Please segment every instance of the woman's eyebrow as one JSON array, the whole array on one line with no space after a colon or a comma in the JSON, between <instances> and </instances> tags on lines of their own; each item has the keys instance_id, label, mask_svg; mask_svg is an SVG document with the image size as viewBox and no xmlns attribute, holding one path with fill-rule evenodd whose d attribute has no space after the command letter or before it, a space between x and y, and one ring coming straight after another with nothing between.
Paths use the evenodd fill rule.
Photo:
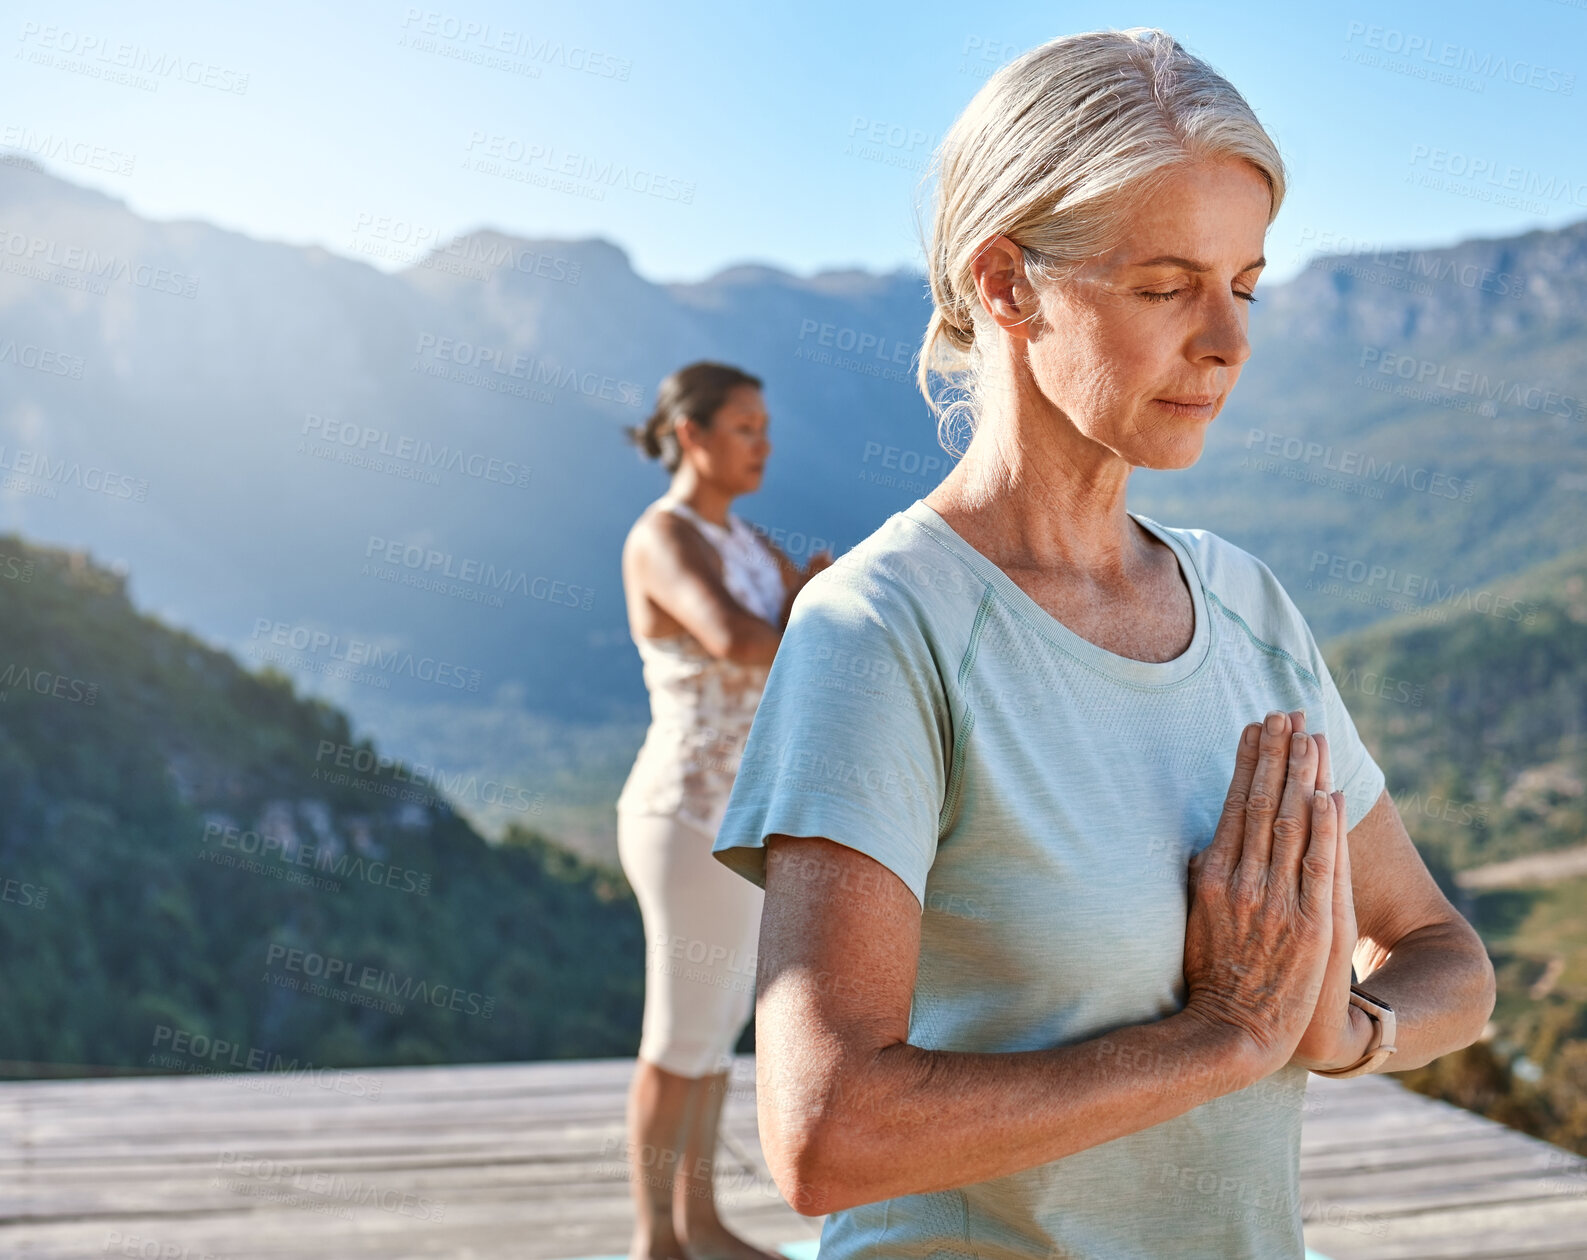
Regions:
<instances>
[{"instance_id":1,"label":"woman's eyebrow","mask_svg":"<svg viewBox=\"0 0 1587 1260\"><path fill-rule=\"evenodd\" d=\"M1195 272L1206 272L1212 269L1210 265L1179 256L1162 255L1151 259L1127 264L1132 267L1145 267L1168 264L1176 265ZM1265 266L1265 255L1245 265L1235 274L1241 274Z\"/></svg>"}]
</instances>

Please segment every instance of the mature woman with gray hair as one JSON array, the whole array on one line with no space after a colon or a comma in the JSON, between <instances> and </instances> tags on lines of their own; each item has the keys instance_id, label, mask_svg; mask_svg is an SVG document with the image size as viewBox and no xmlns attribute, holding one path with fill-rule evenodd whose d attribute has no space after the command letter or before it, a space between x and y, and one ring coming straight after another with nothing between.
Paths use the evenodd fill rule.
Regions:
<instances>
[{"instance_id":1,"label":"mature woman with gray hair","mask_svg":"<svg viewBox=\"0 0 1587 1260\"><path fill-rule=\"evenodd\" d=\"M933 164L939 185L926 253L933 304L919 380L943 427L970 430L964 456L939 487L889 519L801 590L767 681L712 853L764 890L756 1003L759 1122L767 1161L786 1199L805 1215L826 1214L821 1260L1052 1256L1228 1260L1302 1256L1298 1136L1308 1072L1337 1076L1421 1065L1478 1037L1494 1003L1494 975L1481 941L1430 879L1297 607L1263 561L1206 529L1167 526L1125 508L1131 471L1190 467L1249 355L1248 312L1286 180L1279 152L1238 91L1161 30L1074 34L1037 47L996 72L945 136ZM930 393L932 371L959 393L945 410Z\"/></svg>"}]
</instances>

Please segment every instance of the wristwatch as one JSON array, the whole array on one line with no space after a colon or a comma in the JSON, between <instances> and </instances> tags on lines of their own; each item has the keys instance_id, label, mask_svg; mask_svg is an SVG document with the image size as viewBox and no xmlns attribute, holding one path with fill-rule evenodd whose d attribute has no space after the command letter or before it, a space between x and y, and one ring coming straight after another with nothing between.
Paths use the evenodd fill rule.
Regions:
<instances>
[{"instance_id":1,"label":"wristwatch","mask_svg":"<svg viewBox=\"0 0 1587 1260\"><path fill-rule=\"evenodd\" d=\"M1337 1078L1352 1077L1371 1072L1396 1051L1395 1041L1396 1023L1392 1007L1362 990L1358 985L1351 983L1349 1004L1364 1011L1373 1023L1373 1032L1367 1048L1361 1059L1345 1067L1327 1070L1311 1069L1317 1075Z\"/></svg>"}]
</instances>

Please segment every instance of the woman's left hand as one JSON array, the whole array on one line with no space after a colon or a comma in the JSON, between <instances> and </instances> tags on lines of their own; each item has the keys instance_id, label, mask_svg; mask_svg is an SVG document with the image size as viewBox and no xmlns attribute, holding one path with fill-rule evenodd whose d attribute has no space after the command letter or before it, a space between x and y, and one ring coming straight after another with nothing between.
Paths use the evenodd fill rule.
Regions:
<instances>
[{"instance_id":1,"label":"woman's left hand","mask_svg":"<svg viewBox=\"0 0 1587 1260\"><path fill-rule=\"evenodd\" d=\"M1332 944L1313 1016L1289 1063L1323 1070L1352 1064L1362 1056L1371 1034L1371 1020L1349 1002L1352 973L1352 956L1359 937L1353 903L1344 796L1332 790L1329 754L1325 735L1314 736L1319 747L1318 789L1329 793L1330 804L1335 810L1338 841L1333 898ZM1295 729L1304 729L1304 715L1295 720Z\"/></svg>"},{"instance_id":2,"label":"woman's left hand","mask_svg":"<svg viewBox=\"0 0 1587 1260\"><path fill-rule=\"evenodd\" d=\"M817 574L829 567L834 562L830 551L825 549L813 554L809 559L805 568L801 573L802 582L807 582Z\"/></svg>"}]
</instances>

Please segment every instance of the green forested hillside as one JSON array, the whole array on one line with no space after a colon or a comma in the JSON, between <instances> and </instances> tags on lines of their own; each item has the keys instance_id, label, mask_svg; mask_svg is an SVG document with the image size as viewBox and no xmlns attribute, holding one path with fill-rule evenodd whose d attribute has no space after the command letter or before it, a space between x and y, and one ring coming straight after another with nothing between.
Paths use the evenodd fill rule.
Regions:
<instances>
[{"instance_id":1,"label":"green forested hillside","mask_svg":"<svg viewBox=\"0 0 1587 1260\"><path fill-rule=\"evenodd\" d=\"M134 610L119 577L83 556L0 535L0 1010L0 1071L23 1075L112 1067L198 1071L273 1067L482 1061L633 1054L644 996L640 916L620 874L581 863L525 825L491 847L450 810L425 771L380 763L370 742L354 740L342 712L296 696L284 675L246 672L231 658ZM525 824L539 802L520 792Z\"/></svg>"},{"instance_id":2,"label":"green forested hillside","mask_svg":"<svg viewBox=\"0 0 1587 1260\"><path fill-rule=\"evenodd\" d=\"M1364 738L1385 770L1391 795L1428 864L1484 938L1500 984L1492 1038L1400 1076L1408 1084L1587 1154L1587 878L1542 876L1499 887L1471 879L1456 887L1459 872L1530 854L1566 854L1587 842L1587 549L1580 549L1489 588L1494 598L1435 625L1417 617L1400 617L1324 645L1331 670Z\"/></svg>"},{"instance_id":3,"label":"green forested hillside","mask_svg":"<svg viewBox=\"0 0 1587 1260\"><path fill-rule=\"evenodd\" d=\"M1587 763L1587 559L1585 547L1487 589L1491 612L1453 610L1442 624L1406 615L1333 641L1324 648L1332 672L1364 738L1383 767L1408 829L1424 851L1437 853L1456 869L1587 842L1587 800L1581 792Z\"/></svg>"}]
</instances>

